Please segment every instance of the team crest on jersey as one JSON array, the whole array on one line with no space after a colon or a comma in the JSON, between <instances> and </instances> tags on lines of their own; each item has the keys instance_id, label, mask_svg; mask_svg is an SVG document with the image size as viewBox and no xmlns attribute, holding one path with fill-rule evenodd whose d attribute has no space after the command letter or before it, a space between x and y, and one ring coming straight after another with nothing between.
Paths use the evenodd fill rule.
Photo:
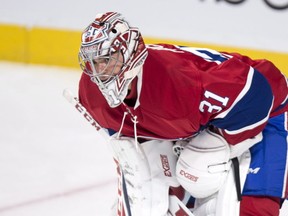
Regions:
<instances>
[{"instance_id":1,"label":"team crest on jersey","mask_svg":"<svg viewBox=\"0 0 288 216\"><path fill-rule=\"evenodd\" d=\"M94 21L86 30L82 35L82 43L84 46L88 46L94 44L94 43L98 43L107 39L108 39L108 27L109 27L108 23L101 23Z\"/></svg>"}]
</instances>

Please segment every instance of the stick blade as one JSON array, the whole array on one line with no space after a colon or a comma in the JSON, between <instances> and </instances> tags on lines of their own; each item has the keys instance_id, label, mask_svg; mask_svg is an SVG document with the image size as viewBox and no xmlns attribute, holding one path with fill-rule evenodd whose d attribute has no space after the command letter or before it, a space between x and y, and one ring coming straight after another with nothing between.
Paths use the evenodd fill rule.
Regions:
<instances>
[{"instance_id":1,"label":"stick blade","mask_svg":"<svg viewBox=\"0 0 288 216\"><path fill-rule=\"evenodd\" d=\"M70 103L73 103L74 99L74 96L71 90L69 89L64 89L63 91L63 95L66 100Z\"/></svg>"}]
</instances>

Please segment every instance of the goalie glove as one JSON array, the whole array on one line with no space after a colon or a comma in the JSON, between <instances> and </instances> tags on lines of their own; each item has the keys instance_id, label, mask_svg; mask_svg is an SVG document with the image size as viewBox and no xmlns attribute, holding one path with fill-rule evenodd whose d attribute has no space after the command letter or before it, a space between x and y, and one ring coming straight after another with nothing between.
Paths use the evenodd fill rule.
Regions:
<instances>
[{"instance_id":1,"label":"goalie glove","mask_svg":"<svg viewBox=\"0 0 288 216\"><path fill-rule=\"evenodd\" d=\"M218 191L224 183L228 173L231 167L230 156L230 149L228 144L223 137L219 135L208 130L204 130L197 136L191 139L191 141L186 145L179 158L177 163L176 170L176 175L179 182L185 190L186 189L194 198L204 198L210 196Z\"/></svg>"}]
</instances>

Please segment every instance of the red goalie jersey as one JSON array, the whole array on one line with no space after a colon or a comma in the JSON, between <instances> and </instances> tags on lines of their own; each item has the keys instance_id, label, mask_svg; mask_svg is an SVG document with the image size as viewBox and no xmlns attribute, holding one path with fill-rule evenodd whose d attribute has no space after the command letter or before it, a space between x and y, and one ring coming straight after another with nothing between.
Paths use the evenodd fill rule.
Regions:
<instances>
[{"instance_id":1,"label":"red goalie jersey","mask_svg":"<svg viewBox=\"0 0 288 216\"><path fill-rule=\"evenodd\" d=\"M223 53L208 49L184 47L179 47L171 45L160 44L148 46L148 55L141 72L133 81L131 90L124 103L115 108L110 108L97 86L91 81L89 76L83 73L79 87L79 97L81 102L100 125L113 131L119 131L123 122L121 133L127 136L137 135L148 138L175 139L190 137L204 128L211 125L217 128L230 144L234 144L256 135L263 130L269 118L288 111L287 95L288 91L286 78L272 63L266 60L253 60L245 56L233 53ZM137 122L131 120L131 116L137 116ZM130 117L124 116L128 109Z\"/></svg>"}]
</instances>

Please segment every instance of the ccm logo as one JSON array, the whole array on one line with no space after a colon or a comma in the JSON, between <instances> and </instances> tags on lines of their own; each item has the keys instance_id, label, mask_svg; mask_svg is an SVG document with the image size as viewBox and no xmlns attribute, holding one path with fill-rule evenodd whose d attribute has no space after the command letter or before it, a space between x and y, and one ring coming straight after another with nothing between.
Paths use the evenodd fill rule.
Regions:
<instances>
[{"instance_id":1,"label":"ccm logo","mask_svg":"<svg viewBox=\"0 0 288 216\"><path fill-rule=\"evenodd\" d=\"M185 170L180 170L179 174L180 172L180 176L181 175L188 179L192 181L197 182L197 181L199 177L197 177L189 173L184 171Z\"/></svg>"}]
</instances>

